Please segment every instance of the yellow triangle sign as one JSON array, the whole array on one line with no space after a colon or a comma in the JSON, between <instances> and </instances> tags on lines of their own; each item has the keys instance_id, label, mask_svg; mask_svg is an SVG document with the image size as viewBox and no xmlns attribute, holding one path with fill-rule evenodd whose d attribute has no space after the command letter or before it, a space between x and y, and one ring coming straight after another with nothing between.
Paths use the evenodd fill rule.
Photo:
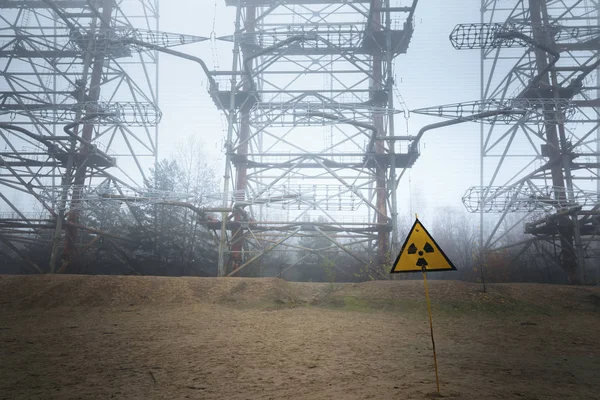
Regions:
<instances>
[{"instance_id":1,"label":"yellow triangle sign","mask_svg":"<svg viewBox=\"0 0 600 400\"><path fill-rule=\"evenodd\" d=\"M417 218L406 240L403 245L390 273L401 273L427 271L443 271L456 270L456 268L438 245L433 238Z\"/></svg>"}]
</instances>

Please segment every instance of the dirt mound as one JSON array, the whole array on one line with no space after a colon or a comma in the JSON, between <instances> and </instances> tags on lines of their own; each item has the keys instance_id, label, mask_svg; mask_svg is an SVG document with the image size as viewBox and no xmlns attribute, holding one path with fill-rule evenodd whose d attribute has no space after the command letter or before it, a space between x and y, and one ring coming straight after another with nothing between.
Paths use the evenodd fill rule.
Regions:
<instances>
[{"instance_id":1,"label":"dirt mound","mask_svg":"<svg viewBox=\"0 0 600 400\"><path fill-rule=\"evenodd\" d=\"M253 305L276 306L301 304L312 300L320 289L319 285L310 286L299 284L291 284L276 278L257 279L245 278L206 278L182 277L120 276L61 275L31 275L29 276L0 276L0 306L26 308L68 306L105 306L109 307L151 304L165 304L224 303L240 305Z\"/></svg>"},{"instance_id":2,"label":"dirt mound","mask_svg":"<svg viewBox=\"0 0 600 400\"><path fill-rule=\"evenodd\" d=\"M212 302L230 304L234 304L238 306L248 305L253 306L259 305L266 306L272 305L277 306L294 306L311 302L326 290L327 284L291 283L278 278L228 278L218 279L212 278L212 282L217 281L217 284L210 288L208 292L208 300Z\"/></svg>"},{"instance_id":3,"label":"dirt mound","mask_svg":"<svg viewBox=\"0 0 600 400\"><path fill-rule=\"evenodd\" d=\"M116 276L64 275L31 275L27 276L0 276L0 306L20 308L94 306L112 307L150 304L155 305L186 304L220 304L247 307L271 308L290 307L306 304L364 309L396 309L407 310L424 307L424 293L422 281L377 281L354 284L302 283L289 282L276 278L208 278L184 277ZM523 307L543 309L553 308L600 312L600 287L577 287L535 284L499 284L489 285L487 294L481 291L481 285L455 281L430 281L430 293L433 304L452 309L472 309L498 310Z\"/></svg>"},{"instance_id":4,"label":"dirt mound","mask_svg":"<svg viewBox=\"0 0 600 400\"><path fill-rule=\"evenodd\" d=\"M554 305L564 310L568 310L591 311L600 312L600 287L584 286L570 286L539 284L498 284L492 286L492 290L497 293L518 302L536 307L544 307L549 305Z\"/></svg>"},{"instance_id":5,"label":"dirt mound","mask_svg":"<svg viewBox=\"0 0 600 400\"><path fill-rule=\"evenodd\" d=\"M546 313L572 310L600 312L600 287L582 287L539 284L490 284L484 294L481 284L456 281L434 280L428 281L431 300L440 311L483 311L500 312L529 311ZM354 284L341 285L328 296L320 300L319 304L356 309L380 309L413 310L425 307L423 282L418 280L409 281L377 281Z\"/></svg>"}]
</instances>

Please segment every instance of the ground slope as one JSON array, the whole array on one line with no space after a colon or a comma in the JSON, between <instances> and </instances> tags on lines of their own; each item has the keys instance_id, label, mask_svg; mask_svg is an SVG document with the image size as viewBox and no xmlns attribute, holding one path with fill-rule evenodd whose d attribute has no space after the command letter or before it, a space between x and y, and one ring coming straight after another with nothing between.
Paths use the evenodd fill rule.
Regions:
<instances>
[{"instance_id":1,"label":"ground slope","mask_svg":"<svg viewBox=\"0 0 600 400\"><path fill-rule=\"evenodd\" d=\"M423 399L432 397L435 385L428 323L421 280L334 285L310 283L290 283L277 279L231 279L94 276L0 276L0 399ZM600 399L600 288L520 284L493 285L483 294L478 285L449 281L430 281L442 392L449 399Z\"/></svg>"}]
</instances>

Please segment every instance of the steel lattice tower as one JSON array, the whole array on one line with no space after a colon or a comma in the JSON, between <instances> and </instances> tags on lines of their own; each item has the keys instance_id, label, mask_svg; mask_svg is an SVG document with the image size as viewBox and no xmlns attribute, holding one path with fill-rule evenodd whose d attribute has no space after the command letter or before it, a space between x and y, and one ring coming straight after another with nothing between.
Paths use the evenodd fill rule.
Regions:
<instances>
[{"instance_id":1,"label":"steel lattice tower","mask_svg":"<svg viewBox=\"0 0 600 400\"><path fill-rule=\"evenodd\" d=\"M421 113L456 119L474 118L481 121L481 186L469 188L463 200L469 212L480 212L482 252L519 245L518 256L531 251L535 257L549 259L559 264L567 274L571 283L583 283L586 261L598 256L600 161L600 10L598 0L532 0L481 1L481 22L458 25L449 37L456 49L481 49L481 100L416 110ZM521 230L532 237L516 244L510 238L512 233ZM494 219L484 215L490 212L500 216Z\"/></svg>"},{"instance_id":2,"label":"steel lattice tower","mask_svg":"<svg viewBox=\"0 0 600 400\"><path fill-rule=\"evenodd\" d=\"M405 7L388 0L331 1L327 0L226 0L227 5L236 7L235 35L219 39L232 41L234 58L231 71L216 72L211 93L215 102L227 115L226 167L223 206L231 209L220 222L221 234L219 269L220 275L233 275L272 250L297 251L300 247L293 237L320 237L327 240L331 248L347 253L364 264L385 264L390 258L390 239L396 245L396 169L410 167L419 155L416 146L409 151L409 137L394 137L394 58L407 50L413 30L412 20L417 0ZM290 257L292 265L302 261Z\"/></svg>"},{"instance_id":3,"label":"steel lattice tower","mask_svg":"<svg viewBox=\"0 0 600 400\"><path fill-rule=\"evenodd\" d=\"M154 162L157 151L157 125L161 117L157 99L158 57L154 50L130 44L133 40L166 48L205 39L158 32L158 0L141 0L122 2L113 0L29 1L2 0L0 4L0 160L0 240L4 245L4 257L20 256L36 271L70 271L69 266L79 250L92 244L81 243L80 230L102 236L102 231L85 226L85 219L96 212L89 198L140 190L146 178L147 168ZM22 250L23 243L40 240L44 237L52 242L52 255L49 265L35 265ZM43 229L54 233L49 235L39 235Z\"/></svg>"}]
</instances>

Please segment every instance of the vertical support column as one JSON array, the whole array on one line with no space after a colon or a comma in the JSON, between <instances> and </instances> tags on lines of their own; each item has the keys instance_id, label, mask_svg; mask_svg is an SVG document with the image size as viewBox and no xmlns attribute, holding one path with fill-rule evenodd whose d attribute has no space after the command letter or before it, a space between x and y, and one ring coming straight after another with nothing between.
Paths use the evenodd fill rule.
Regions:
<instances>
[{"instance_id":1,"label":"vertical support column","mask_svg":"<svg viewBox=\"0 0 600 400\"><path fill-rule=\"evenodd\" d=\"M385 0L385 7L388 11L385 12L386 37L386 90L388 94L387 105L389 111L387 115L388 121L388 127L387 136L394 137L394 101L393 92L394 82L393 59L394 55L392 51L391 23L390 0ZM397 204L396 166L395 141L391 139L388 143L389 153L390 167L388 183L388 189L391 198L390 205L390 212L392 232L392 240L388 250L389 254L388 258L393 258L398 250L398 230L397 221L398 217ZM407 22L411 22L409 18Z\"/></svg>"},{"instance_id":2,"label":"vertical support column","mask_svg":"<svg viewBox=\"0 0 600 400\"><path fill-rule=\"evenodd\" d=\"M600 68L596 70L596 98L600 98ZM596 171L597 176L596 183L596 190L598 197L596 201L600 202L600 167ZM595 269L595 278L593 278L592 282L600 283L600 265L596 262ZM600 126L598 126L596 132L596 152L600 155ZM597 26L600 26L600 1L597 4ZM600 107L595 107L597 120L600 120ZM596 162L600 164L600 156L596 157ZM600 62L600 52L598 52L598 59Z\"/></svg>"},{"instance_id":3,"label":"vertical support column","mask_svg":"<svg viewBox=\"0 0 600 400\"><path fill-rule=\"evenodd\" d=\"M376 177L376 191L377 223L380 224L378 228L378 249L377 253L379 265L387 263L389 256L389 233L385 227L389 222L387 214L386 166L380 163L385 153L384 140L385 131L384 116L380 113L373 113L373 122L376 129L375 152L377 162L375 171ZM384 62L384 51L376 44L373 48L372 68L373 78L372 93L373 99L378 99L381 91L385 88L382 86ZM382 0L373 0L371 4L372 8L370 26L371 24L371 34L375 34L382 31L381 22L381 16ZM373 42L377 43L377 39Z\"/></svg>"},{"instance_id":4,"label":"vertical support column","mask_svg":"<svg viewBox=\"0 0 600 400\"><path fill-rule=\"evenodd\" d=\"M234 41L230 101L228 115L228 126L227 135L225 143L225 163L222 206L225 210L228 206L229 189L230 179L233 133L236 120L236 75L238 68L239 46L238 40ZM217 276L226 276L227 274L225 261L227 244L227 226L228 212L221 212L221 221L220 238L218 256L218 267ZM242 6L238 5L236 11L235 34L239 33L240 29Z\"/></svg>"},{"instance_id":5,"label":"vertical support column","mask_svg":"<svg viewBox=\"0 0 600 400\"><path fill-rule=\"evenodd\" d=\"M563 112L559 109L555 108L556 117L562 158L562 164L566 185L566 190L565 197L571 202L575 202L574 191L571 169L571 159L570 154L572 150L567 142L566 134L564 124L565 120ZM572 233L569 228L569 234L573 235L576 264L573 278L569 276L571 283L584 283L585 255L582 243L578 215L576 213L571 215L571 219ZM558 82L556 70L554 68L550 73L552 86L557 89L560 87ZM544 23L548 26L549 20L546 4L542 8L542 12ZM554 99L559 101L559 90L554 90ZM554 38L548 37L550 44L555 48ZM566 217L564 222L568 222L568 217Z\"/></svg>"},{"instance_id":6,"label":"vertical support column","mask_svg":"<svg viewBox=\"0 0 600 400\"><path fill-rule=\"evenodd\" d=\"M486 293L485 272L487 252L484 246L484 238L485 234L484 229L484 207L480 207L479 216L479 268L484 292ZM480 174L479 178L481 188L484 188L484 169L485 145L484 124L483 120L479 123L480 127ZM485 66L486 50L482 47L480 51L480 95L481 103L483 104L486 95L484 73L485 75ZM481 0L480 17L481 24L485 23L484 16L487 10L486 9L486 0ZM478 111L482 112L483 108Z\"/></svg>"},{"instance_id":7,"label":"vertical support column","mask_svg":"<svg viewBox=\"0 0 600 400\"><path fill-rule=\"evenodd\" d=\"M600 99L600 67L596 71L596 88L597 86L596 94L596 98ZM600 126L598 126L596 130L596 152L600 155ZM598 194L598 200L600 203L600 178L596 179L596 190ZM597 4L597 26L600 26L600 1ZM600 107L595 107L597 118L600 121ZM599 167L596 171L597 176L600 177L600 168ZM596 162L600 164L600 156L596 156ZM600 52L598 52L597 55L598 60L600 61ZM600 274L600 267L598 270Z\"/></svg>"},{"instance_id":8,"label":"vertical support column","mask_svg":"<svg viewBox=\"0 0 600 400\"><path fill-rule=\"evenodd\" d=\"M154 54L156 66L155 87L155 96L156 106L160 108L159 83L159 74L160 62L159 64L160 52L155 50ZM159 162L159 127L157 123L154 129L154 142L155 146L154 151L154 168L156 168ZM160 0L155 0L155 10L154 17L156 20L156 24L155 26L156 32L160 32L160 18L158 17L160 14Z\"/></svg>"},{"instance_id":9,"label":"vertical support column","mask_svg":"<svg viewBox=\"0 0 600 400\"><path fill-rule=\"evenodd\" d=\"M235 199L242 201L245 199L245 194L247 186L247 157L249 146L248 139L250 136L250 112L252 103L250 97L241 107L240 111L241 115L240 122L239 138L237 152L237 158L239 161L236 165L236 170ZM232 236L231 253L231 263L230 270L235 270L243 263L244 233L242 226L235 228ZM246 17L244 23L245 33L251 33L255 32L256 17L256 7L246 7ZM242 222L242 215L241 210L234 210L234 221L239 224ZM243 91L252 96L251 90L252 86L250 82L246 80L243 86ZM247 46L241 45L242 57L248 56L250 51Z\"/></svg>"},{"instance_id":10,"label":"vertical support column","mask_svg":"<svg viewBox=\"0 0 600 400\"><path fill-rule=\"evenodd\" d=\"M78 160L73 179L73 190L71 204L71 208L67 215L67 220L74 224L78 224L80 216L80 208L83 188L87 174L87 158L89 154L89 147L82 143L77 155ZM104 67L105 57L103 53L100 52L95 54L90 77L89 90L87 100L93 102L98 101L100 94L100 86ZM65 230L66 232L64 244L63 261L60 271L65 271L71 263L77 252L76 245L78 234L78 229L73 225L68 225ZM114 0L105 0L102 5L102 13L99 31L105 32L111 29L111 18L114 5ZM94 127L93 123L85 123L81 131L81 138L88 142L92 141L92 135ZM97 112L92 109L87 109L85 113L92 113Z\"/></svg>"},{"instance_id":11,"label":"vertical support column","mask_svg":"<svg viewBox=\"0 0 600 400\"><path fill-rule=\"evenodd\" d=\"M549 156L551 160L560 158L561 162L551 167L551 173L555 198L564 204L566 200L565 181L563 170L569 166L564 164L571 161L561 155L566 150L563 138L559 141L559 130L564 133L564 126L562 122L546 121L544 125L546 140L548 144ZM561 248L561 262L563 269L567 272L570 283L577 283L577 256L574 250L573 229L574 225L567 215L558 219ZM548 20L545 16L545 0L529 0L530 18L533 26L548 26ZM538 73L543 71L548 67L547 53L536 47L534 51ZM550 46L547 33L540 29L533 29L534 41ZM556 116L557 111L551 105L545 105L544 110L544 115ZM548 86L552 85L549 74L540 77L540 83Z\"/></svg>"},{"instance_id":12,"label":"vertical support column","mask_svg":"<svg viewBox=\"0 0 600 400\"><path fill-rule=\"evenodd\" d=\"M60 186L61 188L61 196L59 202L54 207L58 206L58 210L56 218L56 223L53 234L51 254L49 264L49 273L54 273L56 269L62 230L68 202L69 189L71 185L73 177L73 171L75 160L75 155L77 143L72 139L70 143L68 160L62 174ZM91 65L93 60L93 56L91 52L85 52L83 59L83 66L81 76L81 82L87 82ZM85 85L81 85L77 94L77 101L82 104L86 99ZM88 41L88 48L93 48L94 35L91 35ZM91 30L95 30L97 19L95 16L90 26ZM81 119L82 113L79 109L76 114L76 120ZM56 78L54 78L54 90L56 93ZM53 187L55 185L53 176ZM77 131L78 126L74 127Z\"/></svg>"}]
</instances>

